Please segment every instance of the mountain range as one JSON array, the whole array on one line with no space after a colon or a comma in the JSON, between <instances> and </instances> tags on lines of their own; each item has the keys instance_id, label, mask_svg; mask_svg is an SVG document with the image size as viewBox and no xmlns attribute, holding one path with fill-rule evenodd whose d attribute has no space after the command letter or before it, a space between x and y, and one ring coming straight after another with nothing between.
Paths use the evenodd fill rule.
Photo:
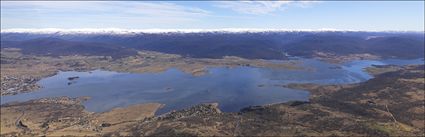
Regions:
<instances>
[{"instance_id":1,"label":"mountain range","mask_svg":"<svg viewBox=\"0 0 425 137\"><path fill-rule=\"evenodd\" d=\"M111 56L114 58L118 58L136 55L138 50L144 50L161 52L165 53L178 54L186 57L203 58L221 58L225 56L234 56L251 59L284 59L290 56L306 57L307 58L313 57L315 53L320 52L338 55L361 54L367 53L385 58L400 58L404 59L413 58L424 58L424 32L375 32L353 31L298 31L268 30L264 31L232 30L225 31L221 30L211 31L170 31L166 32L156 31L86 31L21 31L2 31L1 36L1 48L20 48L24 54L55 56L74 55L88 55Z\"/></svg>"}]
</instances>

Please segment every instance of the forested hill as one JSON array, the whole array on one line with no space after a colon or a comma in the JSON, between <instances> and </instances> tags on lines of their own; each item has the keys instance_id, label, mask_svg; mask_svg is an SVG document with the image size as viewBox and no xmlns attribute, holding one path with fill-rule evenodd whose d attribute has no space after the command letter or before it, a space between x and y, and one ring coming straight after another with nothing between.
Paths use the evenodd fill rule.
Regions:
<instances>
[{"instance_id":1,"label":"forested hill","mask_svg":"<svg viewBox=\"0 0 425 137\"><path fill-rule=\"evenodd\" d=\"M424 58L424 33L420 32L367 32L333 31L314 32L302 31L289 31L241 32L191 32L187 33L175 32L151 33L140 32L116 33L110 32L99 33L81 32L72 33L56 32L52 33L36 32L11 32L3 31L1 34L1 48L12 47L22 49L23 53L30 54L55 56L80 54L81 55L109 55L117 58L134 55L137 50L146 50L177 54L188 57L203 58L221 58L224 56L235 56L252 59L286 59L287 55L294 56L311 57L318 52L328 53L337 55L360 54L367 53L385 58Z\"/></svg>"}]
</instances>

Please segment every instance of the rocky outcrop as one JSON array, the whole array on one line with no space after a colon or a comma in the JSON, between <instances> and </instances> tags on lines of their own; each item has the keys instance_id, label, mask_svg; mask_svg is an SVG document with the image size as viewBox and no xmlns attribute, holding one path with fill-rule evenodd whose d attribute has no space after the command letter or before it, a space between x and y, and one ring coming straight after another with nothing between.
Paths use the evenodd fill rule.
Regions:
<instances>
[{"instance_id":1,"label":"rocky outcrop","mask_svg":"<svg viewBox=\"0 0 425 137\"><path fill-rule=\"evenodd\" d=\"M157 118L160 120L174 119L178 119L188 117L204 116L209 115L214 115L222 113L218 107L218 104L216 103L212 103L210 104L204 104L198 105L185 109L177 111L170 112L159 116Z\"/></svg>"}]
</instances>

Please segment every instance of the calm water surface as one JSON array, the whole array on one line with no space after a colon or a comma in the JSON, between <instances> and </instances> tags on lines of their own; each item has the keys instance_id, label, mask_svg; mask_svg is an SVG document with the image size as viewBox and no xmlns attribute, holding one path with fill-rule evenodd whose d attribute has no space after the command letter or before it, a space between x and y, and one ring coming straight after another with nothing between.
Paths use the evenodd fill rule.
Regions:
<instances>
[{"instance_id":1,"label":"calm water surface","mask_svg":"<svg viewBox=\"0 0 425 137\"><path fill-rule=\"evenodd\" d=\"M309 94L307 91L284 88L278 85L293 83L341 84L346 83L354 83L364 81L373 77L363 71L363 68L373 65L379 65L392 64L396 65L415 64L423 64L423 59L409 60L391 60L373 61L367 60L355 61L343 64L331 64L311 59L302 59L302 66L308 69L302 70L270 69L247 67L238 67L234 68L216 67L208 69L208 74L201 76L193 76L176 69L168 69L167 71L159 73L145 73L139 74L125 73L97 70L90 72L59 72L57 75L43 79L38 83L44 87L38 91L10 96L1 96L1 104L13 101L23 101L46 97L68 96L72 97L89 96L92 98L83 103L87 110L97 112L106 111L116 107L123 107L134 104L155 102L165 104L165 107L159 110L158 114L191 106L202 103L218 102L220 108L224 111L237 111L245 107L252 105L260 105L297 100L303 101L308 100ZM73 76L79 76L75 83L68 85L69 80L67 78Z\"/></svg>"}]
</instances>

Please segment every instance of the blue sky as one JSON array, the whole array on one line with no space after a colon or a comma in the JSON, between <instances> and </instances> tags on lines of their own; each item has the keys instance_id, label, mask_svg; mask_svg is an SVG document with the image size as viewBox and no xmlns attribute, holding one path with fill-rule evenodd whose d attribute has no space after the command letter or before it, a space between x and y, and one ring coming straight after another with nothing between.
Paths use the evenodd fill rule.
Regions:
<instances>
[{"instance_id":1,"label":"blue sky","mask_svg":"<svg viewBox=\"0 0 425 137\"><path fill-rule=\"evenodd\" d=\"M1 1L1 29L16 28L110 28L135 29L208 29L237 28L280 29L330 29L353 30L369 30L424 31L424 1L410 1L406 2L398 1L379 1L375 2L367 1L348 2L338 1L324 1L320 2L306 1L206 1L149 1L145 2L131 1L105 1L101 2L91 1L87 2L81 1L71 2L73 1L45 1L41 2L33 1Z\"/></svg>"}]
</instances>

